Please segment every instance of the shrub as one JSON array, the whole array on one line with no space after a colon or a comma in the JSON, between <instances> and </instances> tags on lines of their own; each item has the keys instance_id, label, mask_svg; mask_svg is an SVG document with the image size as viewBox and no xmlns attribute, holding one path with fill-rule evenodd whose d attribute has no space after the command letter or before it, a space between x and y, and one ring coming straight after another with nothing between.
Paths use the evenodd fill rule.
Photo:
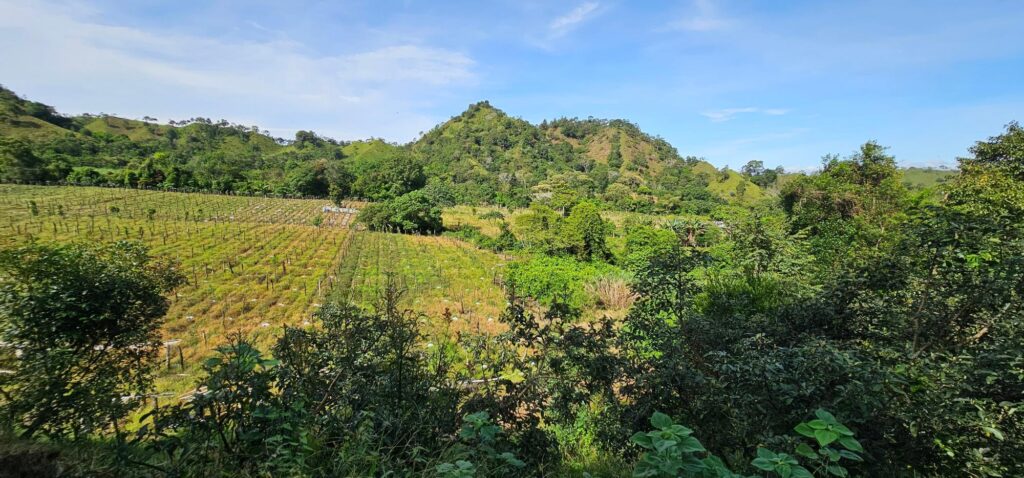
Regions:
<instances>
[{"instance_id":1,"label":"shrub","mask_svg":"<svg viewBox=\"0 0 1024 478\"><path fill-rule=\"evenodd\" d=\"M624 310L629 308L638 297L631 289L626 278L621 275L607 275L599 277L585 285L586 292L592 297L597 298L597 305L606 309L613 310Z\"/></svg>"},{"instance_id":2,"label":"shrub","mask_svg":"<svg viewBox=\"0 0 1024 478\"><path fill-rule=\"evenodd\" d=\"M80 435L115 424L137 405L134 401L121 399L148 392L152 382L151 374L161 320L169 305L163 294L183 281L173 264L150 259L146 247L133 243L119 242L111 245L31 245L0 252L0 338L19 354L2 353L0 365L14 373L0 375L0 385L5 397L0 403L0 407L27 438L38 432L53 436Z\"/></svg>"},{"instance_id":3,"label":"shrub","mask_svg":"<svg viewBox=\"0 0 1024 478\"><path fill-rule=\"evenodd\" d=\"M565 257L536 256L527 260L513 263L508 266L505 280L519 294L532 297L548 307L560 303L580 310L595 303L596 298L587 292L587 285L595 281L600 277L620 273L616 267L602 263L581 262L571 258Z\"/></svg>"},{"instance_id":4,"label":"shrub","mask_svg":"<svg viewBox=\"0 0 1024 478\"><path fill-rule=\"evenodd\" d=\"M757 457L750 462L751 467L759 471L784 478L841 477L847 477L849 472L841 463L864 461L859 454L863 449L852 431L839 422L827 411L819 409L815 413L816 419L798 424L794 430L799 434L813 439L812 445L799 442L794 452L805 459L806 467L795 456L761 447L757 448ZM745 476L732 472L721 459L707 451L698 439L693 436L693 430L675 423L669 416L656 411L649 420L656 430L648 432L636 432L629 441L645 450L638 459L633 474L636 478L712 477L727 478L738 478Z\"/></svg>"}]
</instances>

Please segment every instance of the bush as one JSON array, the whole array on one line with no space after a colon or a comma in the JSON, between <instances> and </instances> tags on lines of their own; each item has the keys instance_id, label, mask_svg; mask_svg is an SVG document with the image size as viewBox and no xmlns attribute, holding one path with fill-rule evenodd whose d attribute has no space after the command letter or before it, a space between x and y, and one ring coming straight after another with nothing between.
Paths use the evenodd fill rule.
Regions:
<instances>
[{"instance_id":1,"label":"bush","mask_svg":"<svg viewBox=\"0 0 1024 478\"><path fill-rule=\"evenodd\" d=\"M625 310L631 307L637 296L630 288L627 277L621 275L608 275L599 277L585 285L586 292L597 300L597 305L603 308L613 310Z\"/></svg>"},{"instance_id":2,"label":"bush","mask_svg":"<svg viewBox=\"0 0 1024 478\"><path fill-rule=\"evenodd\" d=\"M508 266L505 280L519 294L529 296L546 306L551 306L558 303L577 309L581 309L595 304L597 298L587 292L587 285L592 283L605 276L621 274L616 267L602 263L588 263L565 257L536 256L527 260L513 263Z\"/></svg>"},{"instance_id":3,"label":"bush","mask_svg":"<svg viewBox=\"0 0 1024 478\"><path fill-rule=\"evenodd\" d=\"M136 401L122 399L147 393L152 385L153 357L158 346L160 323L169 306L164 294L184 280L172 264L151 259L145 246L119 241L110 245L48 245L32 244L0 253L0 336L6 346L0 356L0 365L13 373L0 375L0 388L4 393L0 408L26 438L40 432L57 437L87 433L114 425L138 405Z\"/></svg>"}]
</instances>

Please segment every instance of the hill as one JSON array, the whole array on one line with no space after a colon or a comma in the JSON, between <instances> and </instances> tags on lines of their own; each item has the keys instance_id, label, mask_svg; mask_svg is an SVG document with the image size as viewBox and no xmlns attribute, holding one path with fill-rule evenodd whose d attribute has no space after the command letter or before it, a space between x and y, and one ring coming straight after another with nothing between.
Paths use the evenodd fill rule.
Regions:
<instances>
[{"instance_id":1,"label":"hill","mask_svg":"<svg viewBox=\"0 0 1024 478\"><path fill-rule=\"evenodd\" d=\"M437 126L410 146L414 154L422 160L429 181L449 186L460 203L493 203L506 206L524 206L533 201L547 202L561 208L560 198L598 198L618 209L652 212L674 211L682 208L705 209L724 199L733 199L727 192L717 194L708 189L707 182L693 174L691 167L698 159L684 158L665 140L647 134L634 124L624 120L561 118L536 125L510 116L485 101L471 105L465 112Z\"/></svg>"},{"instance_id":2,"label":"hill","mask_svg":"<svg viewBox=\"0 0 1024 478\"><path fill-rule=\"evenodd\" d=\"M908 188L915 189L921 189L935 186L944 182L959 173L955 170L932 168L913 167L903 168L903 182Z\"/></svg>"},{"instance_id":3,"label":"hill","mask_svg":"<svg viewBox=\"0 0 1024 478\"><path fill-rule=\"evenodd\" d=\"M793 175L780 172L767 181L727 169L723 171L698 158L681 156L673 145L626 120L560 118L535 125L509 115L485 101L470 105L464 112L440 124L411 144L399 145L377 140L339 142L300 130L293 141L275 138L257 128L200 118L162 123L103 115L63 116L50 106L22 98L0 86L0 140L21 142L19 147L4 146L8 157L20 156L15 165L0 168L0 181L68 181L87 184L126 183L137 186L325 197L333 186L340 194L381 200L431 184L457 203L521 207L537 201L561 208L586 197L596 199L615 209L648 213L679 212L704 214L723 202L753 202L776 194L779 186ZM929 168L904 169L904 183L912 188L932 187L956 172ZM393 188L383 182L396 180L405 183Z\"/></svg>"},{"instance_id":4,"label":"hill","mask_svg":"<svg viewBox=\"0 0 1024 478\"><path fill-rule=\"evenodd\" d=\"M720 198L744 202L751 202L761 199L766 196L766 192L760 187L743 174L729 169L720 170L706 161L699 161L693 165L694 172L699 176L706 178L708 190Z\"/></svg>"},{"instance_id":5,"label":"hill","mask_svg":"<svg viewBox=\"0 0 1024 478\"><path fill-rule=\"evenodd\" d=\"M13 92L0 86L0 137L20 137L35 140L40 140L58 137L70 132L65 128L71 127L71 121L61 116L51 107L44 104L20 98Z\"/></svg>"}]
</instances>

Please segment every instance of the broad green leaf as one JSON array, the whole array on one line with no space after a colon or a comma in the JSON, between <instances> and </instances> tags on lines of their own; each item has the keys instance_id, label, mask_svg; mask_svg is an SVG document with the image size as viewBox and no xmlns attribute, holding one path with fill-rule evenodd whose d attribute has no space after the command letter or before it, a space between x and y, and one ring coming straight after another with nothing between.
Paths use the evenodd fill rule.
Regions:
<instances>
[{"instance_id":1,"label":"broad green leaf","mask_svg":"<svg viewBox=\"0 0 1024 478\"><path fill-rule=\"evenodd\" d=\"M863 448L859 442L855 438L851 437L842 437L839 439L839 443L848 450L859 452L863 452Z\"/></svg>"},{"instance_id":2,"label":"broad green leaf","mask_svg":"<svg viewBox=\"0 0 1024 478\"><path fill-rule=\"evenodd\" d=\"M655 412L651 418L651 424L655 427L659 429L665 429L671 427L673 423L672 419L667 415L663 413L659 412Z\"/></svg>"},{"instance_id":3,"label":"broad green leaf","mask_svg":"<svg viewBox=\"0 0 1024 478\"><path fill-rule=\"evenodd\" d=\"M681 425L674 424L667 429L674 434L682 436L686 436L692 434L693 430Z\"/></svg>"},{"instance_id":4,"label":"broad green leaf","mask_svg":"<svg viewBox=\"0 0 1024 478\"><path fill-rule=\"evenodd\" d=\"M755 467L762 470L769 471L774 470L774 465L769 459L763 458L756 458L750 463Z\"/></svg>"},{"instance_id":5,"label":"broad green leaf","mask_svg":"<svg viewBox=\"0 0 1024 478\"><path fill-rule=\"evenodd\" d=\"M663 440L661 441L656 441L654 444L656 450L660 452L672 447L676 446L677 442L673 440Z\"/></svg>"},{"instance_id":6,"label":"broad green leaf","mask_svg":"<svg viewBox=\"0 0 1024 478\"><path fill-rule=\"evenodd\" d=\"M840 450L839 453L843 458L845 458L856 461L863 461L863 459L857 454L850 451L844 450Z\"/></svg>"},{"instance_id":7,"label":"broad green leaf","mask_svg":"<svg viewBox=\"0 0 1024 478\"><path fill-rule=\"evenodd\" d=\"M830 447L824 447L819 451L824 455L828 457L832 461L839 461L840 455L838 451Z\"/></svg>"},{"instance_id":8,"label":"broad green leaf","mask_svg":"<svg viewBox=\"0 0 1024 478\"><path fill-rule=\"evenodd\" d=\"M816 430L814 434L816 439L821 446L826 446L834 441L839 438L838 434L829 430L820 429Z\"/></svg>"},{"instance_id":9,"label":"broad green leaf","mask_svg":"<svg viewBox=\"0 0 1024 478\"><path fill-rule=\"evenodd\" d=\"M681 452L688 453L701 452L706 450L699 441L693 437L687 436L682 438L679 442L679 448Z\"/></svg>"},{"instance_id":10,"label":"broad green leaf","mask_svg":"<svg viewBox=\"0 0 1024 478\"><path fill-rule=\"evenodd\" d=\"M993 427L983 426L982 429L988 435L994 436L996 439L1002 441L1004 437L1003 433L999 430Z\"/></svg>"},{"instance_id":11,"label":"broad green leaf","mask_svg":"<svg viewBox=\"0 0 1024 478\"><path fill-rule=\"evenodd\" d=\"M630 441L645 448L652 448L652 441L650 437L646 433L640 432L636 432L630 439Z\"/></svg>"},{"instance_id":12,"label":"broad green leaf","mask_svg":"<svg viewBox=\"0 0 1024 478\"><path fill-rule=\"evenodd\" d=\"M809 458L815 458L818 456L811 447L806 444L802 443L796 447L796 453Z\"/></svg>"},{"instance_id":13,"label":"broad green leaf","mask_svg":"<svg viewBox=\"0 0 1024 478\"><path fill-rule=\"evenodd\" d=\"M815 419L817 420L812 420L806 423L808 426L816 430L822 430L828 428L828 423L819 419Z\"/></svg>"},{"instance_id":14,"label":"broad green leaf","mask_svg":"<svg viewBox=\"0 0 1024 478\"><path fill-rule=\"evenodd\" d=\"M793 429L798 433L807 437L814 438L814 430L809 426L805 423L800 423Z\"/></svg>"},{"instance_id":15,"label":"broad green leaf","mask_svg":"<svg viewBox=\"0 0 1024 478\"><path fill-rule=\"evenodd\" d=\"M818 409L814 412L817 418L829 423L838 423L834 416L830 413L822 409Z\"/></svg>"},{"instance_id":16,"label":"broad green leaf","mask_svg":"<svg viewBox=\"0 0 1024 478\"><path fill-rule=\"evenodd\" d=\"M827 468L828 473L836 476L845 478L848 474L847 470L841 466L835 465L829 465Z\"/></svg>"},{"instance_id":17,"label":"broad green leaf","mask_svg":"<svg viewBox=\"0 0 1024 478\"><path fill-rule=\"evenodd\" d=\"M843 425L839 423L833 423L831 429L837 432L842 435L847 436L853 436L854 434L850 429Z\"/></svg>"},{"instance_id":18,"label":"broad green leaf","mask_svg":"<svg viewBox=\"0 0 1024 478\"><path fill-rule=\"evenodd\" d=\"M813 478L812 473L802 466L796 466L792 468L792 478Z\"/></svg>"}]
</instances>

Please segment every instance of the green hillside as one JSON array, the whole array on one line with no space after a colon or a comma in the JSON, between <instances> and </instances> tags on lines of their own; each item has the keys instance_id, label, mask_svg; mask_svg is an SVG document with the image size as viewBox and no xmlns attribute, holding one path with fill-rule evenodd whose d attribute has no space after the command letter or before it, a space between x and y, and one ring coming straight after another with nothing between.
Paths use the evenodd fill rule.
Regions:
<instances>
[{"instance_id":1,"label":"green hillside","mask_svg":"<svg viewBox=\"0 0 1024 478\"><path fill-rule=\"evenodd\" d=\"M707 189L722 199L730 201L749 202L756 201L766 196L765 191L742 174L730 169L723 171L704 161L699 161L692 166L695 173L707 179Z\"/></svg>"},{"instance_id":2,"label":"green hillside","mask_svg":"<svg viewBox=\"0 0 1024 478\"><path fill-rule=\"evenodd\" d=\"M430 184L432 197L449 203L482 204L524 207L536 201L563 210L581 200L596 200L613 209L646 213L707 213L722 202L745 202L760 199L764 192L741 174L729 171L724 176L694 157L683 158L666 140L646 134L636 125L624 120L561 118L536 125L508 115L485 101L472 105L464 112L439 125L412 144L398 145L379 140L339 142L300 130L292 141L272 138L257 128L200 118L166 124L102 115L63 116L50 106L22 99L8 89L0 89L0 137L6 141L5 154L16 159L0 170L0 179L15 181L64 181L92 185L105 184L324 197L330 194L386 200Z\"/></svg>"},{"instance_id":3,"label":"green hillside","mask_svg":"<svg viewBox=\"0 0 1024 478\"><path fill-rule=\"evenodd\" d=\"M80 117L79 121L83 123L81 129L93 133L102 133L116 136L120 135L125 136L134 141L150 141L163 138L172 127L158 124L121 118L113 116L100 116L98 117Z\"/></svg>"},{"instance_id":4,"label":"green hillside","mask_svg":"<svg viewBox=\"0 0 1024 478\"><path fill-rule=\"evenodd\" d=\"M448 186L460 203L490 203L516 207L539 201L561 209L567 206L564 202L588 198L600 199L613 208L643 212L662 212L686 210L706 210L728 195L711 193L702 179L695 176L689 167L697 158L684 158L665 140L644 133L636 125L624 120L561 118L536 125L508 115L484 101L470 106L465 112L436 127L411 146L416 157L422 160L429 181Z\"/></svg>"},{"instance_id":5,"label":"green hillside","mask_svg":"<svg viewBox=\"0 0 1024 478\"><path fill-rule=\"evenodd\" d=\"M958 174L958 170L941 169L933 168L909 167L903 169L903 182L908 188L917 189L932 187L945 182L949 179Z\"/></svg>"},{"instance_id":6,"label":"green hillside","mask_svg":"<svg viewBox=\"0 0 1024 478\"><path fill-rule=\"evenodd\" d=\"M59 116L53 108L41 103L29 101L19 97L13 92L0 86L0 137L16 137L34 140L46 140L60 137L71 132L64 128L70 125L70 121L66 121L61 127L53 122L60 122L67 119Z\"/></svg>"}]
</instances>

